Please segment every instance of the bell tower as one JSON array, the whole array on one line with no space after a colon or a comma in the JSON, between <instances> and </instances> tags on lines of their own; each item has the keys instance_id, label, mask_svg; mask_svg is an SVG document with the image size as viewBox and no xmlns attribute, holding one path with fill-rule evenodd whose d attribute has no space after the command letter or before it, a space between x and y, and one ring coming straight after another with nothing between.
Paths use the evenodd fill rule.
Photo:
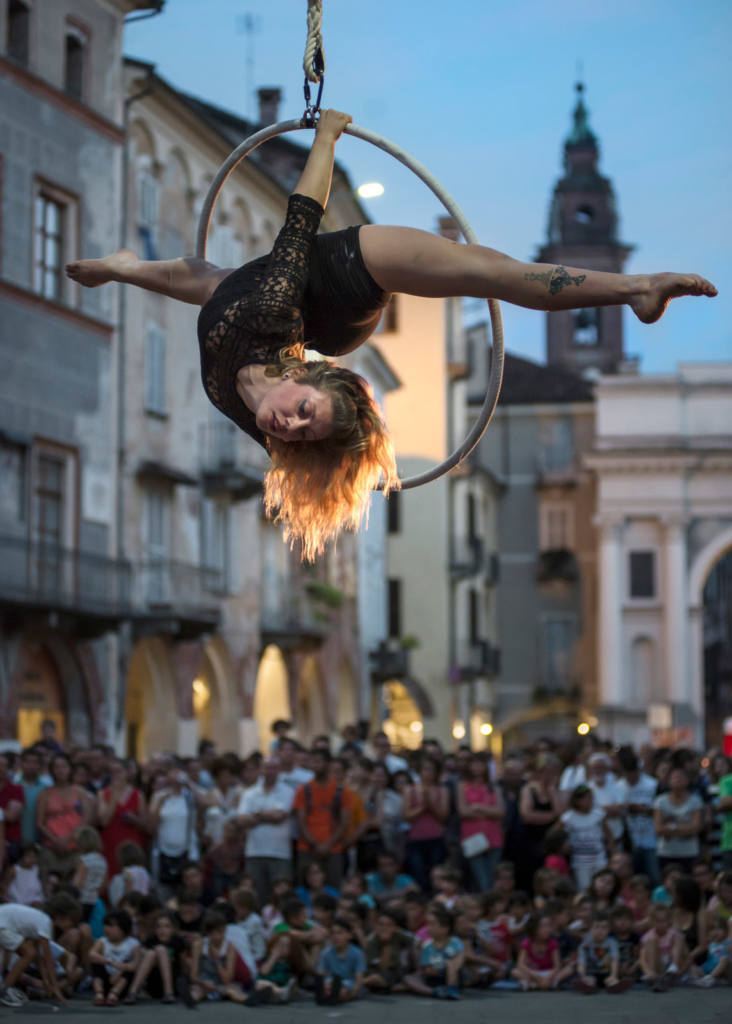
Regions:
<instances>
[{"instance_id":1,"label":"bell tower","mask_svg":"<svg viewBox=\"0 0 732 1024\"><path fill-rule=\"evenodd\" d=\"M599 151L597 139L589 125L588 112L583 99L584 84L576 83L577 99L573 114L573 127L564 144L564 176L556 183L550 207L547 241L536 254L539 262L621 273L633 247L618 241L618 220L614 191L610 180L600 174L598 169ZM548 365L558 365L583 373L615 373L624 359L622 306L547 313L546 329L546 360Z\"/></svg>"}]
</instances>

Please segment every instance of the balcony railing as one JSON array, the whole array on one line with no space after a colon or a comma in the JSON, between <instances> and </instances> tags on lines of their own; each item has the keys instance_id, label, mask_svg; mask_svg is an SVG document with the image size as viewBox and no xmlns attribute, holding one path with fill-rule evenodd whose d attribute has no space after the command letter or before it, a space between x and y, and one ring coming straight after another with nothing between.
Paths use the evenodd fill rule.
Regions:
<instances>
[{"instance_id":1,"label":"balcony railing","mask_svg":"<svg viewBox=\"0 0 732 1024\"><path fill-rule=\"evenodd\" d=\"M409 662L408 650L400 644L398 640L384 640L373 650L369 654L372 682L381 683L408 676Z\"/></svg>"},{"instance_id":2,"label":"balcony railing","mask_svg":"<svg viewBox=\"0 0 732 1024\"><path fill-rule=\"evenodd\" d=\"M328 617L322 609L317 608L303 585L284 574L262 580L260 622L264 643L274 642L285 648L295 648L321 643L329 631L330 625Z\"/></svg>"},{"instance_id":3,"label":"balcony railing","mask_svg":"<svg viewBox=\"0 0 732 1024\"><path fill-rule=\"evenodd\" d=\"M131 600L131 565L127 562L115 561L105 556L87 553L21 537L2 535L0 539L0 599L28 606L82 613L99 616L122 616L129 611Z\"/></svg>"},{"instance_id":4,"label":"balcony railing","mask_svg":"<svg viewBox=\"0 0 732 1024\"><path fill-rule=\"evenodd\" d=\"M485 639L481 639L474 641L459 641L457 647L457 664L460 680L468 680L483 677L492 677L498 675L500 671L500 650Z\"/></svg>"},{"instance_id":5,"label":"balcony railing","mask_svg":"<svg viewBox=\"0 0 732 1024\"><path fill-rule=\"evenodd\" d=\"M177 614L188 609L209 609L216 610L225 588L224 574L219 570L175 561L161 559L138 564L134 576L134 595L136 607L150 610L171 609Z\"/></svg>"},{"instance_id":6,"label":"balcony railing","mask_svg":"<svg viewBox=\"0 0 732 1024\"><path fill-rule=\"evenodd\" d=\"M200 430L200 458L205 488L208 494L227 493L237 501L252 497L261 491L263 476L262 469L247 459L245 450L242 450L242 433L232 421L216 421L202 424Z\"/></svg>"}]
</instances>

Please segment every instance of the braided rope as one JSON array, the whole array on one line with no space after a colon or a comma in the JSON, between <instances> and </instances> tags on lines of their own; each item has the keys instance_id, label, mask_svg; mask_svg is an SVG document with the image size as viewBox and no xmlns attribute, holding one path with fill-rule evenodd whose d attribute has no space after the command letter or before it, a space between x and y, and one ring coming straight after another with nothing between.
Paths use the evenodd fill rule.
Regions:
<instances>
[{"instance_id":1,"label":"braided rope","mask_svg":"<svg viewBox=\"0 0 732 1024\"><path fill-rule=\"evenodd\" d=\"M322 0L308 0L307 22L308 32L303 62L303 69L307 80L311 82L320 82L313 69L313 65L316 53L319 49L324 60L324 52L322 46Z\"/></svg>"}]
</instances>

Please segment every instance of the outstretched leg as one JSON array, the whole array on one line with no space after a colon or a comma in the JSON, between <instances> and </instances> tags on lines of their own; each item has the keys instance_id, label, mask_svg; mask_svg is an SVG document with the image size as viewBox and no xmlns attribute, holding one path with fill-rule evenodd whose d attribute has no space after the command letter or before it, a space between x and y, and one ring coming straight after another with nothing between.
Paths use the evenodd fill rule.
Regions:
<instances>
[{"instance_id":1,"label":"outstretched leg","mask_svg":"<svg viewBox=\"0 0 732 1024\"><path fill-rule=\"evenodd\" d=\"M149 291L157 292L178 300L196 305L204 305L221 281L231 273L231 269L222 269L197 257L185 257L168 260L152 261L140 260L132 250L121 249L109 256L99 259L82 260L70 263L65 268L68 277L86 287L95 287L112 281L135 285Z\"/></svg>"},{"instance_id":2,"label":"outstretched leg","mask_svg":"<svg viewBox=\"0 0 732 1024\"><path fill-rule=\"evenodd\" d=\"M627 275L546 264L523 263L495 250L477 245L467 245L411 228L365 225L360 230L360 243L365 264L372 277L386 291L430 297L450 297L465 296L504 300L523 307L548 311L600 306L628 304L643 322L650 323L661 317L670 299L683 295L717 295L717 289L699 275L666 273L650 275Z\"/></svg>"}]
</instances>

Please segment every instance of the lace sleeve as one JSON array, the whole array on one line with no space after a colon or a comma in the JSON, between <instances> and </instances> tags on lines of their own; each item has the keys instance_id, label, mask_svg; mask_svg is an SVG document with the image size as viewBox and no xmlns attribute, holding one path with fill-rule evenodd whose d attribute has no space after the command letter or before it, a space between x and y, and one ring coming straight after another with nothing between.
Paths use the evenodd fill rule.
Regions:
<instances>
[{"instance_id":1,"label":"lace sleeve","mask_svg":"<svg viewBox=\"0 0 732 1024\"><path fill-rule=\"evenodd\" d=\"M276 239L265 274L256 294L256 305L260 329L266 328L263 320L283 319L290 321L298 316L308 278L312 242L323 214L323 208L314 199L294 193L290 198L285 222Z\"/></svg>"}]
</instances>

